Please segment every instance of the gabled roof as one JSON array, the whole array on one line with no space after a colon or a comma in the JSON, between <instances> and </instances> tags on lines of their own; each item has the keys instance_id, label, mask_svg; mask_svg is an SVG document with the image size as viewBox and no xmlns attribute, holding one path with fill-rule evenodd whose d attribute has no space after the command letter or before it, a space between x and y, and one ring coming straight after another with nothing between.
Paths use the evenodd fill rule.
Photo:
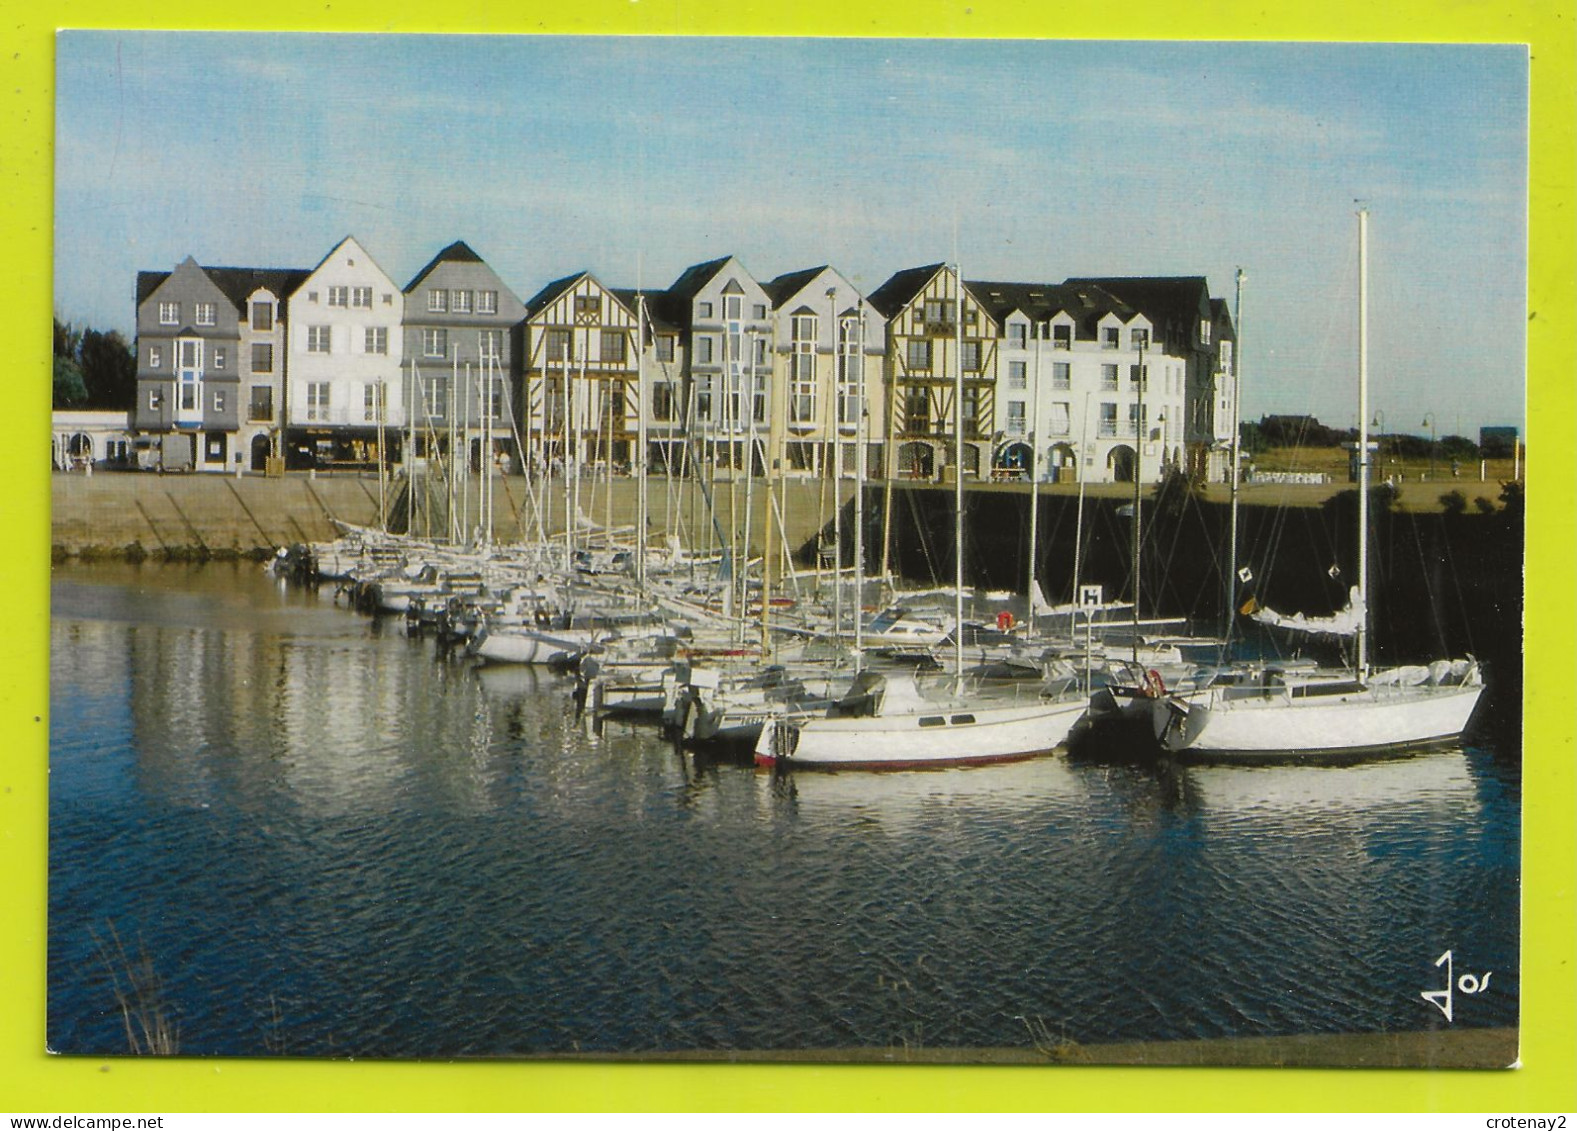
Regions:
<instances>
[{"instance_id":1,"label":"gabled roof","mask_svg":"<svg viewBox=\"0 0 1577 1131\"><path fill-rule=\"evenodd\" d=\"M676 333L680 328L662 316L653 300L659 296L638 289L616 288L609 288L610 292L634 315L638 314L640 307L640 298L644 295L646 319L654 331Z\"/></svg>"},{"instance_id":2,"label":"gabled roof","mask_svg":"<svg viewBox=\"0 0 1577 1131\"><path fill-rule=\"evenodd\" d=\"M1180 328L1193 328L1199 319L1211 317L1210 300L1206 278L1199 276L1180 277L1125 277L1068 279L1068 284L1097 286L1147 315L1153 324L1160 326L1173 322Z\"/></svg>"},{"instance_id":3,"label":"gabled roof","mask_svg":"<svg viewBox=\"0 0 1577 1131\"><path fill-rule=\"evenodd\" d=\"M733 256L726 256L721 258L692 266L684 271L667 290L668 295L688 301L693 299L731 260Z\"/></svg>"},{"instance_id":4,"label":"gabled roof","mask_svg":"<svg viewBox=\"0 0 1577 1131\"><path fill-rule=\"evenodd\" d=\"M993 320L1001 325L1016 311L1022 312L1032 323L1050 321L1062 312L1074 320L1077 337L1094 339L1099 321L1109 314L1115 314L1125 323L1139 312L1100 286L1079 284L1019 283L967 280L965 284L971 294Z\"/></svg>"},{"instance_id":5,"label":"gabled roof","mask_svg":"<svg viewBox=\"0 0 1577 1131\"><path fill-rule=\"evenodd\" d=\"M889 320L896 315L918 295L937 273L945 268L947 264L939 263L898 271L867 297L869 302L876 311Z\"/></svg>"},{"instance_id":6,"label":"gabled roof","mask_svg":"<svg viewBox=\"0 0 1577 1131\"><path fill-rule=\"evenodd\" d=\"M1225 299L1211 298L1210 303L1215 336L1217 341L1226 340L1235 342L1235 326Z\"/></svg>"},{"instance_id":7,"label":"gabled roof","mask_svg":"<svg viewBox=\"0 0 1577 1131\"><path fill-rule=\"evenodd\" d=\"M774 309L779 309L820 275L830 269L828 265L819 266L783 274L763 285L765 291Z\"/></svg>"},{"instance_id":8,"label":"gabled roof","mask_svg":"<svg viewBox=\"0 0 1577 1131\"><path fill-rule=\"evenodd\" d=\"M582 280L590 277L590 272L582 271L548 283L535 295L525 303L527 318L533 318L544 309L550 306Z\"/></svg>"},{"instance_id":9,"label":"gabled roof","mask_svg":"<svg viewBox=\"0 0 1577 1131\"><path fill-rule=\"evenodd\" d=\"M199 268L235 306L239 313L246 315L246 302L254 292L265 288L282 300L302 284L311 272L303 268L260 268L203 266ZM137 306L142 306L174 272L140 271L137 277Z\"/></svg>"},{"instance_id":10,"label":"gabled roof","mask_svg":"<svg viewBox=\"0 0 1577 1131\"><path fill-rule=\"evenodd\" d=\"M465 262L480 263L484 262L480 256L463 241L457 241L443 249L418 273L404 289L404 293L410 293L436 268L441 264L451 262Z\"/></svg>"}]
</instances>

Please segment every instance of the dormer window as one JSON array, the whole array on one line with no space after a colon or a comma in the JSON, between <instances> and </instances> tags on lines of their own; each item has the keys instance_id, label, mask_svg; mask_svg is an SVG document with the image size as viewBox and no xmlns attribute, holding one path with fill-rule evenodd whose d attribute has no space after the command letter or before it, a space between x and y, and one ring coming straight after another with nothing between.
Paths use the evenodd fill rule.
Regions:
<instances>
[{"instance_id":1,"label":"dormer window","mask_svg":"<svg viewBox=\"0 0 1577 1131\"><path fill-rule=\"evenodd\" d=\"M1145 328L1135 328L1130 331L1130 336L1133 349L1138 350L1148 349L1150 344L1150 337L1149 330Z\"/></svg>"},{"instance_id":2,"label":"dormer window","mask_svg":"<svg viewBox=\"0 0 1577 1131\"><path fill-rule=\"evenodd\" d=\"M1102 327L1102 349L1113 350L1120 348L1120 328L1113 326Z\"/></svg>"},{"instance_id":3,"label":"dormer window","mask_svg":"<svg viewBox=\"0 0 1577 1131\"><path fill-rule=\"evenodd\" d=\"M1022 349L1027 347L1028 327L1026 323L1010 323L1007 328L1009 345L1014 348Z\"/></svg>"},{"instance_id":4,"label":"dormer window","mask_svg":"<svg viewBox=\"0 0 1577 1131\"><path fill-rule=\"evenodd\" d=\"M1070 350L1073 334L1071 325L1064 323L1053 325L1052 330L1053 345L1055 349Z\"/></svg>"}]
</instances>

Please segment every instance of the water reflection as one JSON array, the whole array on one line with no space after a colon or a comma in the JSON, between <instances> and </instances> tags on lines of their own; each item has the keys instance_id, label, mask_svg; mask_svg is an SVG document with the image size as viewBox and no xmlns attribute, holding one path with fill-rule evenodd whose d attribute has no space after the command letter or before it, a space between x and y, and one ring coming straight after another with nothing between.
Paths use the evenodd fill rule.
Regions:
<instances>
[{"instance_id":1,"label":"water reflection","mask_svg":"<svg viewBox=\"0 0 1577 1131\"><path fill-rule=\"evenodd\" d=\"M81 571L59 580L52 628L50 1042L67 1051L119 1051L123 1041L97 969L89 933L112 921L157 956L192 1052L436 1056L583 1050L1029 1045L1032 1021L1081 1041L1426 1027L1433 1011L1417 997L1446 945L1496 979L1458 1024L1508 1024L1516 1021L1517 785L1488 751L1468 747L1353 767L1102 766L1053 757L972 769L879 774L760 772L744 757L689 752L639 724L589 725L565 677L528 668L475 669L333 605L331 595L280 589L246 568L229 571Z\"/></svg>"}]
</instances>

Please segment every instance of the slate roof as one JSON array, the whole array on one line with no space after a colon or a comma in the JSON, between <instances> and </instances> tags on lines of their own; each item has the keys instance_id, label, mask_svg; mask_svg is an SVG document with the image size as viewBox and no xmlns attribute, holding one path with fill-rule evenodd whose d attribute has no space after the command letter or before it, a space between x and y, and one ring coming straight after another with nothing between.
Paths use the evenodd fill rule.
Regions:
<instances>
[{"instance_id":1,"label":"slate roof","mask_svg":"<svg viewBox=\"0 0 1577 1131\"><path fill-rule=\"evenodd\" d=\"M783 274L763 285L763 289L767 294L774 310L781 308L783 304L799 292L815 278L828 269L828 265L819 266Z\"/></svg>"},{"instance_id":2,"label":"slate roof","mask_svg":"<svg viewBox=\"0 0 1577 1131\"><path fill-rule=\"evenodd\" d=\"M527 319L532 318L551 305L582 280L590 276L588 271L582 271L550 282L525 303Z\"/></svg>"},{"instance_id":3,"label":"slate roof","mask_svg":"<svg viewBox=\"0 0 1577 1131\"><path fill-rule=\"evenodd\" d=\"M403 293L409 294L435 269L441 264L449 262L466 262L483 263L482 258L462 240L454 242L443 249L425 266L417 274L403 290Z\"/></svg>"},{"instance_id":4,"label":"slate roof","mask_svg":"<svg viewBox=\"0 0 1577 1131\"><path fill-rule=\"evenodd\" d=\"M870 305L885 318L890 319L906 306L946 264L940 263L898 271L867 297Z\"/></svg>"},{"instance_id":5,"label":"slate roof","mask_svg":"<svg viewBox=\"0 0 1577 1131\"><path fill-rule=\"evenodd\" d=\"M1145 314L1156 328L1163 331L1169 326L1179 332L1191 332L1200 320L1212 318L1207 280L1200 276L1177 277L1125 277L1068 279L1068 284L1100 287Z\"/></svg>"},{"instance_id":6,"label":"slate roof","mask_svg":"<svg viewBox=\"0 0 1577 1131\"><path fill-rule=\"evenodd\" d=\"M610 292L634 315L638 313L640 306L639 299L644 294L647 320L655 331L674 333L679 331L680 327L672 323L658 313L654 299L657 295L637 289L619 288L610 288Z\"/></svg>"},{"instance_id":7,"label":"slate roof","mask_svg":"<svg viewBox=\"0 0 1577 1131\"><path fill-rule=\"evenodd\" d=\"M1127 323L1138 311L1100 286L1074 283L1018 283L966 280L965 284L972 296L1000 326L1014 311L1020 311L1033 322L1047 322L1059 313L1065 313L1075 321L1075 338L1086 340L1096 339L1099 321L1111 312Z\"/></svg>"},{"instance_id":8,"label":"slate roof","mask_svg":"<svg viewBox=\"0 0 1577 1131\"><path fill-rule=\"evenodd\" d=\"M1235 342L1235 325L1228 307L1226 300L1217 298L1210 299L1215 338L1218 342L1223 340Z\"/></svg>"},{"instance_id":9,"label":"slate roof","mask_svg":"<svg viewBox=\"0 0 1577 1131\"><path fill-rule=\"evenodd\" d=\"M257 290L266 288L282 300L299 287L311 274L311 270L300 268L267 268L199 267L244 316L247 314L246 303L251 294ZM173 272L139 271L137 278L137 307L141 307Z\"/></svg>"}]
</instances>

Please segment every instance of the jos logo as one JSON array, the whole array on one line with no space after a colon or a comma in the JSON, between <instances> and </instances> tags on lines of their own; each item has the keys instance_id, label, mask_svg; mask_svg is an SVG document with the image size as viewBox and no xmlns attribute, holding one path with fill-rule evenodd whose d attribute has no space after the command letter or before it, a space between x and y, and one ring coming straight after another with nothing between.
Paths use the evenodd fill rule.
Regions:
<instances>
[{"instance_id":1,"label":"jos logo","mask_svg":"<svg viewBox=\"0 0 1577 1131\"><path fill-rule=\"evenodd\" d=\"M1453 952L1448 949L1433 963L1437 968L1443 966L1447 969L1444 989L1422 991L1420 997L1439 1008L1449 1024L1453 1021L1453 996L1456 991L1466 995L1472 995L1487 991L1493 971L1486 971L1482 976L1470 973L1455 977Z\"/></svg>"}]
</instances>

